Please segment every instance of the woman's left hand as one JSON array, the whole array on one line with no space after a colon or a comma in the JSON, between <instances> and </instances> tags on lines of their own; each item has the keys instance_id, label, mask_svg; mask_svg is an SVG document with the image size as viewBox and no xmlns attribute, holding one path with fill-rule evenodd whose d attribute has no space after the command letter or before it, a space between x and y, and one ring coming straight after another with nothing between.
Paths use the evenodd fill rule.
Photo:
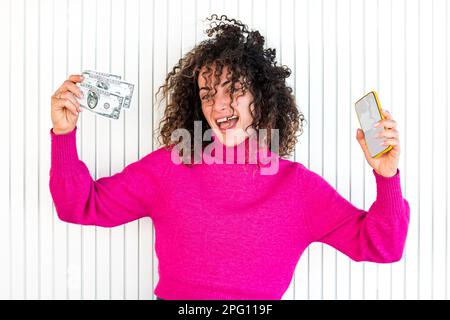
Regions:
<instances>
[{"instance_id":1,"label":"woman's left hand","mask_svg":"<svg viewBox=\"0 0 450 320\"><path fill-rule=\"evenodd\" d=\"M378 127L382 126L385 129L379 133L380 139L379 138L380 143L384 142L386 146L392 146L392 149L376 158L372 158L368 150L364 137L364 133L361 129L357 129L356 138L361 146L367 161L372 168L379 174L385 177L391 177L396 174L399 162L400 151L399 134L397 130L396 131L397 124L390 114L387 110L383 110L382 112L385 119L380 120Z\"/></svg>"}]
</instances>

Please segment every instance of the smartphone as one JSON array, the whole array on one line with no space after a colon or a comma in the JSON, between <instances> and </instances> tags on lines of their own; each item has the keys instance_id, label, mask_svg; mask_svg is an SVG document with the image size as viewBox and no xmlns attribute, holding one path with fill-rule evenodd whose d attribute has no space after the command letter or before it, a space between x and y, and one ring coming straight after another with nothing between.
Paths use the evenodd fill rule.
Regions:
<instances>
[{"instance_id":1,"label":"smartphone","mask_svg":"<svg viewBox=\"0 0 450 320\"><path fill-rule=\"evenodd\" d=\"M384 119L382 112L381 106L377 94L374 90L365 95L355 103L355 108L361 128L364 133L366 143L368 147L369 152L372 158L376 158L387 152L393 148L392 146L383 146L379 144L384 140L375 138L378 133L383 131L385 129L382 127L373 127L374 124L380 120Z\"/></svg>"}]
</instances>

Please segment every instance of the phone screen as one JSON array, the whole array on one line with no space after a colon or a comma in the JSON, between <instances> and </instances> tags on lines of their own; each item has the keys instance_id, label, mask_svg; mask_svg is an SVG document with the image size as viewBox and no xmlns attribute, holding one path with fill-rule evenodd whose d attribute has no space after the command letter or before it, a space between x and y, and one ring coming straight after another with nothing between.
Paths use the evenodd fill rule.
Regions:
<instances>
[{"instance_id":1,"label":"phone screen","mask_svg":"<svg viewBox=\"0 0 450 320\"><path fill-rule=\"evenodd\" d=\"M379 144L384 140L375 138L375 135L384 130L383 126L379 127L373 127L374 124L383 118L381 112L381 108L379 105L378 99L375 92L371 91L355 103L355 107L356 111L360 124L365 136L365 140L368 147L369 152L372 157L376 157L387 151L393 147L389 146L383 146Z\"/></svg>"}]
</instances>

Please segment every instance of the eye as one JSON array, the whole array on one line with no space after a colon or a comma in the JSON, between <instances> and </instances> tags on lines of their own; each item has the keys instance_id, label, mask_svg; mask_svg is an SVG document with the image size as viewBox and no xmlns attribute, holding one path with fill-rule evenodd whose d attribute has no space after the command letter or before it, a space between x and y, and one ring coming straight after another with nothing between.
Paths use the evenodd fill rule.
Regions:
<instances>
[{"instance_id":1,"label":"eye","mask_svg":"<svg viewBox=\"0 0 450 320\"><path fill-rule=\"evenodd\" d=\"M208 94L206 95L201 98L201 100L205 100L205 101L209 100L210 96Z\"/></svg>"},{"instance_id":2,"label":"eye","mask_svg":"<svg viewBox=\"0 0 450 320\"><path fill-rule=\"evenodd\" d=\"M241 91L242 88L240 87L230 87L230 89L231 93L235 94L236 93L240 91Z\"/></svg>"}]
</instances>

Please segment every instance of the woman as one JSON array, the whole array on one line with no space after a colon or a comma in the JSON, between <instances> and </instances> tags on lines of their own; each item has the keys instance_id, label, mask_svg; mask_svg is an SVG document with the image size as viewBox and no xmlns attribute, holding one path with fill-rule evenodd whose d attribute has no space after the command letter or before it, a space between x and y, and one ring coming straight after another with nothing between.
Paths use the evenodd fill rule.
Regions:
<instances>
[{"instance_id":1,"label":"woman","mask_svg":"<svg viewBox=\"0 0 450 320\"><path fill-rule=\"evenodd\" d=\"M292 153L297 140L296 133L303 130L303 116L296 107L292 91L284 80L291 74L288 68L275 65L275 50L263 48L264 38L256 31L250 31L240 22L213 15L210 20L214 20L206 39L185 55L167 76L162 92L169 100L159 129L163 146L124 168L122 172L93 181L86 166L78 157L76 147L76 124L80 108L78 98L81 92L75 84L83 79L78 75L71 76L52 96L52 159L50 175L50 188L59 218L70 223L108 227L120 225L144 217L151 217L156 231L156 251L159 262L159 282L154 292L157 297L164 299L281 299L289 285L301 254L313 242L327 243L356 261L388 263L401 259L409 222L409 204L402 196L398 165L400 152L399 137L394 119L385 111L385 119L377 123L385 128L379 139L394 148L376 159L370 157L362 131L358 129L356 137L373 172L377 186L377 198L368 211L357 208L340 195L328 182L302 164L282 158ZM190 143L188 133L195 136L201 123L201 138L212 130L213 142ZM268 174L262 174L266 155L277 160L277 168ZM239 148L244 150L243 156L236 157Z\"/></svg>"}]
</instances>

